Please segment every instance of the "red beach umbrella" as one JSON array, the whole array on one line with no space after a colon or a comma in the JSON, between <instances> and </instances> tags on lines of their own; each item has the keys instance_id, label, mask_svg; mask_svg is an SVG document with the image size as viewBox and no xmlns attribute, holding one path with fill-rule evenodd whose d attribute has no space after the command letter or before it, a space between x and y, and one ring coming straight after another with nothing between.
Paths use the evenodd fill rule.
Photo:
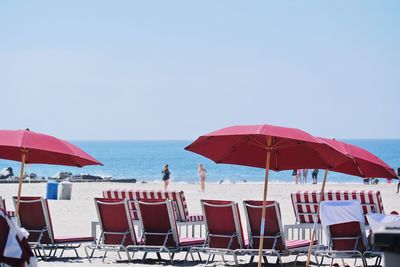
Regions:
<instances>
[{"instance_id":1,"label":"red beach umbrella","mask_svg":"<svg viewBox=\"0 0 400 267\"><path fill-rule=\"evenodd\" d=\"M217 163L241 165L261 168L265 168L268 154L270 155L269 169L277 171L301 168L319 168L330 169L335 165L347 159L342 153L329 146L323 141L299 129L267 125L251 125L247 126L236 126L224 128L199 137L191 144L184 149L199 154L208 158Z\"/></svg>"},{"instance_id":2,"label":"red beach umbrella","mask_svg":"<svg viewBox=\"0 0 400 267\"><path fill-rule=\"evenodd\" d=\"M264 186L262 217L260 236L259 255L258 265L261 266L261 253L263 240L265 217L265 208L267 196L268 180L269 169L278 171L302 168L313 169L311 168L330 169L346 160L346 156L321 140L305 132L298 129L267 125L250 125L248 126L236 126L224 128L208 134L201 136L185 149L204 156L218 163L232 164L264 168L266 169Z\"/></svg>"},{"instance_id":3,"label":"red beach umbrella","mask_svg":"<svg viewBox=\"0 0 400 267\"><path fill-rule=\"evenodd\" d=\"M49 135L33 132L28 129L26 130L0 130L0 158L10 160L21 162L21 169L20 173L16 212L18 215L19 202L22 185L22 179L24 172L24 167L25 163L30 164L49 164L71 166L82 167L88 165L104 165L82 150L69 142L59 139Z\"/></svg>"},{"instance_id":4,"label":"red beach umbrella","mask_svg":"<svg viewBox=\"0 0 400 267\"><path fill-rule=\"evenodd\" d=\"M396 179L398 178L394 170L382 160L375 155L364 149L344 142L326 138L318 137L321 140L336 150L347 156L347 160L337 165L332 169L333 171L366 178L389 178ZM327 176L327 170L323 180L321 191L321 197L320 201L323 201L324 192ZM310 244L306 266L309 266L309 263L312 250L312 246ZM313 241L315 237L317 219L315 220L311 240ZM319 216L319 206L318 204L317 216Z\"/></svg>"},{"instance_id":5,"label":"red beach umbrella","mask_svg":"<svg viewBox=\"0 0 400 267\"><path fill-rule=\"evenodd\" d=\"M347 160L340 164L335 166L334 171L348 174L365 178L398 178L394 170L382 160L375 155L364 149L344 142L331 139L324 138L318 137L323 141L336 150L348 156L348 160Z\"/></svg>"}]
</instances>

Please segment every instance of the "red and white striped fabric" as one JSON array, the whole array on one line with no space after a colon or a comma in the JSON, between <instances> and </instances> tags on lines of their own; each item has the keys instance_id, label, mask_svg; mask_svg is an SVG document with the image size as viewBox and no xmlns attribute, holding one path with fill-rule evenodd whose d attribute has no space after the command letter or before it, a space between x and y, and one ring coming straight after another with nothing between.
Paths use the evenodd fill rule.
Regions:
<instances>
[{"instance_id":1,"label":"red and white striped fabric","mask_svg":"<svg viewBox=\"0 0 400 267\"><path fill-rule=\"evenodd\" d=\"M0 209L0 265L6 267L10 266L15 267L37 267L37 261L35 256L34 256L26 238L22 232L15 224L6 214L4 210Z\"/></svg>"},{"instance_id":2,"label":"red and white striped fabric","mask_svg":"<svg viewBox=\"0 0 400 267\"><path fill-rule=\"evenodd\" d=\"M358 200L361 204L363 211L364 216L368 213L384 213L384 210L381 196L380 191L364 190L355 191L347 190L330 190L324 192L324 201L335 200ZM316 214L318 203L320 199L320 191L298 191L291 194L291 198L296 219L296 223L314 223L314 217ZM317 222L320 223L319 217Z\"/></svg>"},{"instance_id":3,"label":"red and white striped fabric","mask_svg":"<svg viewBox=\"0 0 400 267\"><path fill-rule=\"evenodd\" d=\"M174 201L176 205L179 215L177 219L178 221L189 222L199 221L203 221L203 215L189 215L186 200L183 191L179 191L143 190L110 190L112 189L103 191L103 198L120 199L126 199L126 198L131 200L140 199L144 200L149 199L168 199ZM138 219L137 212L133 211L132 215L134 219ZM136 210L136 207L131 207L135 210Z\"/></svg>"}]
</instances>

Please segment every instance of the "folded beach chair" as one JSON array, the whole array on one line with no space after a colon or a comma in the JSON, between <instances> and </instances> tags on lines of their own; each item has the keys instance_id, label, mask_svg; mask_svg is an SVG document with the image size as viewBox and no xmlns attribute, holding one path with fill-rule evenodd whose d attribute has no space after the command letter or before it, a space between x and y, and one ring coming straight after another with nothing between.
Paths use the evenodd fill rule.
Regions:
<instances>
[{"instance_id":1,"label":"folded beach chair","mask_svg":"<svg viewBox=\"0 0 400 267\"><path fill-rule=\"evenodd\" d=\"M283 263L281 257L284 256L295 255L295 265L299 256L308 254L308 248L310 244L311 240L285 240L281 218L281 214L278 202L274 201L267 201L265 220L263 244L263 251L264 261L267 261L265 256L276 256L279 263L283 266ZM256 254L257 256L259 251L260 234L262 230L261 223L263 201L248 200L243 202L246 216L248 235L249 237L248 248L244 250L238 250L237 253L242 253L251 255L251 262ZM314 249L318 248L316 241L314 244Z\"/></svg>"},{"instance_id":2,"label":"folded beach chair","mask_svg":"<svg viewBox=\"0 0 400 267\"><path fill-rule=\"evenodd\" d=\"M176 219L176 215L173 210L173 206L172 201L167 199L168 200L136 200L136 207L138 207L138 214L142 227L142 245L133 245L127 247L128 251L132 250L139 250L144 252L143 260L145 260L148 253L151 252L155 252L159 260L161 260L161 253L167 253L171 262L173 261L174 254L181 251L187 251L186 258L191 247L203 245L205 239L199 238L180 238L178 234Z\"/></svg>"},{"instance_id":3,"label":"folded beach chair","mask_svg":"<svg viewBox=\"0 0 400 267\"><path fill-rule=\"evenodd\" d=\"M234 201L210 200L201 200L201 203L206 224L206 239L202 248L194 248L190 251L204 252L203 253L208 254L207 265L210 260L213 261L216 255L220 255L225 263L225 255L233 256L236 265L238 265L238 260L235 251L237 249L245 249L245 244L238 206Z\"/></svg>"},{"instance_id":4,"label":"folded beach chair","mask_svg":"<svg viewBox=\"0 0 400 267\"><path fill-rule=\"evenodd\" d=\"M0 209L0 266L16 266L33 267L37 267L36 257L33 254L24 234L21 230L10 218L5 212L4 209Z\"/></svg>"},{"instance_id":5,"label":"folded beach chair","mask_svg":"<svg viewBox=\"0 0 400 267\"><path fill-rule=\"evenodd\" d=\"M138 245L138 239L136 235L132 219L129 208L128 199L120 200L100 198L95 198L94 200L98 216L101 232L99 240L96 244L86 246L85 251L89 259L93 256L94 251L104 251L103 262L107 252L112 251L117 252L120 259L121 259L120 252L126 253L129 261L131 259L127 251L126 247L132 245ZM93 251L89 257L89 250Z\"/></svg>"},{"instance_id":6,"label":"folded beach chair","mask_svg":"<svg viewBox=\"0 0 400 267\"><path fill-rule=\"evenodd\" d=\"M17 218L20 226L24 228L29 232L28 241L37 256L41 257L46 260L49 257L55 257L57 250L61 249L60 257L62 257L64 250L74 250L78 258L79 256L76 249L83 243L91 243L95 241L95 237L86 236L88 237L55 237L53 229L49 210L47 200L40 197L20 197L19 210ZM16 206L16 197L13 197L14 203ZM48 254L46 254L46 250L49 250Z\"/></svg>"},{"instance_id":7,"label":"folded beach chair","mask_svg":"<svg viewBox=\"0 0 400 267\"><path fill-rule=\"evenodd\" d=\"M339 258L341 259L350 258L356 259L361 257L363 266L367 266L366 257L366 251L369 257L379 257L379 255L371 253L364 226L365 224L365 220L360 202L353 200L349 200L347 201L322 201L320 205L320 217L322 225L326 233L329 242L327 250L315 252L317 258L319 256L330 258L332 264L334 259Z\"/></svg>"}]
</instances>

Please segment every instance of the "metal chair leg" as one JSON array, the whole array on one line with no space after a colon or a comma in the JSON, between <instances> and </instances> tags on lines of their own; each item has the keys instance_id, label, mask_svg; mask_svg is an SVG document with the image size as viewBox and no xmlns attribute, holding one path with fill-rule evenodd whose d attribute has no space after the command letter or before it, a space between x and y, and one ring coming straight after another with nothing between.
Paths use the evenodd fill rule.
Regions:
<instances>
[{"instance_id":1,"label":"metal chair leg","mask_svg":"<svg viewBox=\"0 0 400 267\"><path fill-rule=\"evenodd\" d=\"M104 262L107 252L106 250L102 258L102 262Z\"/></svg>"}]
</instances>

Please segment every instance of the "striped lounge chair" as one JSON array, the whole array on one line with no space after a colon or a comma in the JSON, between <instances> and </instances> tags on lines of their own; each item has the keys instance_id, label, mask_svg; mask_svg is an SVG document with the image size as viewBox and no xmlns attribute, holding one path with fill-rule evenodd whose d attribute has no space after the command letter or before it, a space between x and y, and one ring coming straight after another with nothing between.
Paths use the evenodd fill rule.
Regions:
<instances>
[{"instance_id":1,"label":"striped lounge chair","mask_svg":"<svg viewBox=\"0 0 400 267\"><path fill-rule=\"evenodd\" d=\"M368 213L384 213L384 210L381 196L380 191L364 190L359 191L341 190L329 190L324 193L324 201L356 200L358 200L361 204L364 216ZM321 197L319 191L298 191L291 194L291 198L296 219L296 224L314 223L314 218L316 214L318 203ZM318 217L318 223L320 223L320 219Z\"/></svg>"},{"instance_id":2,"label":"striped lounge chair","mask_svg":"<svg viewBox=\"0 0 400 267\"><path fill-rule=\"evenodd\" d=\"M318 204L321 197L320 191L312 190L308 191L298 191L291 194L291 200L296 220L294 225L285 225L285 235L288 237L300 239L308 239L311 234L317 211ZM368 213L384 213L383 203L380 191L366 190L329 190L324 192L324 201L356 200L360 202L364 217ZM320 221L319 217L317 223L317 239L322 243L325 237Z\"/></svg>"},{"instance_id":3,"label":"striped lounge chair","mask_svg":"<svg viewBox=\"0 0 400 267\"><path fill-rule=\"evenodd\" d=\"M104 198L115 199L143 200L148 200L159 199L164 200L168 199L173 201L177 224L179 228L184 227L192 226L191 230L191 236L194 237L195 235L195 225L200 226L200 236L202 233L202 226L204 226L204 220L203 215L193 215L189 214L185 196L183 191L172 191L150 190L106 190L102 192ZM137 209L134 205L134 202L129 202L133 205L131 208L132 215L133 220L140 220L137 213ZM187 235L189 236L188 228L186 228Z\"/></svg>"}]
</instances>

